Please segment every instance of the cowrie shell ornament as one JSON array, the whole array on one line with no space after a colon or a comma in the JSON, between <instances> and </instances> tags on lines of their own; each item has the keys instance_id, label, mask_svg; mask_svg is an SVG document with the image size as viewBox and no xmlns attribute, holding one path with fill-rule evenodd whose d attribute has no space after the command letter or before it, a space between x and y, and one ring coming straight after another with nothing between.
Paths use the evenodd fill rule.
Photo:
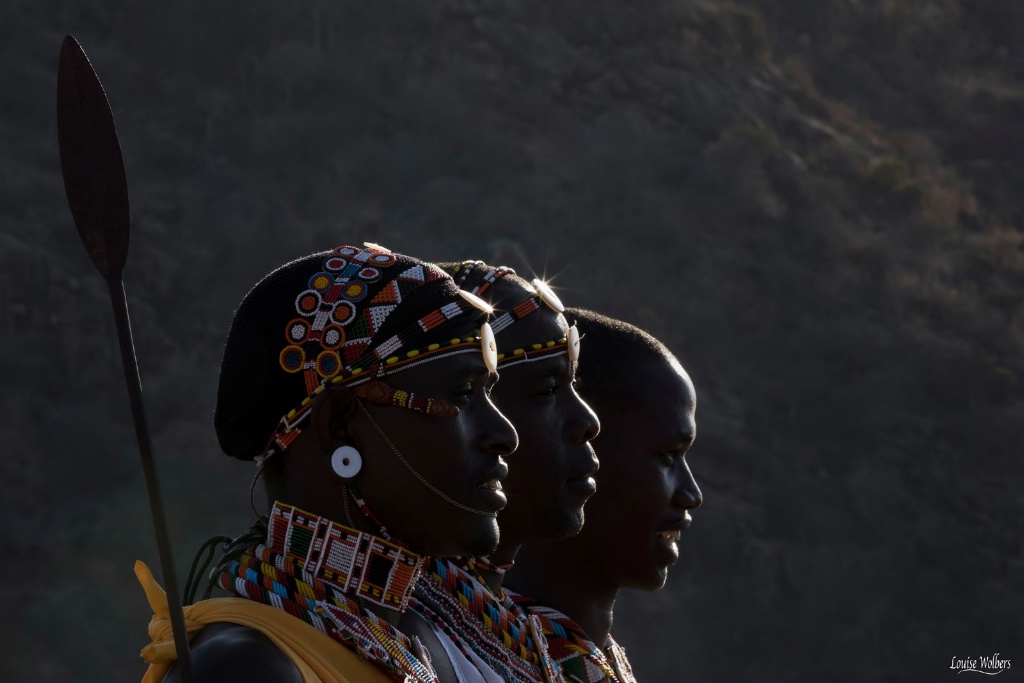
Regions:
<instances>
[{"instance_id":1,"label":"cowrie shell ornament","mask_svg":"<svg viewBox=\"0 0 1024 683\"><path fill-rule=\"evenodd\" d=\"M480 348L483 352L483 365L487 367L487 373L498 373L498 345L495 341L495 333L488 324L484 323L480 328Z\"/></svg>"},{"instance_id":2,"label":"cowrie shell ornament","mask_svg":"<svg viewBox=\"0 0 1024 683\"><path fill-rule=\"evenodd\" d=\"M364 242L363 244L364 248L377 250L381 252L391 254L391 250L378 244L371 242Z\"/></svg>"},{"instance_id":3,"label":"cowrie shell ornament","mask_svg":"<svg viewBox=\"0 0 1024 683\"><path fill-rule=\"evenodd\" d=\"M476 308L488 314L492 314L494 309L491 305L478 296L467 291L459 289L459 294L469 303Z\"/></svg>"},{"instance_id":4,"label":"cowrie shell ornament","mask_svg":"<svg viewBox=\"0 0 1024 683\"><path fill-rule=\"evenodd\" d=\"M578 361L580 352L580 336L577 327L574 325L568 329L566 334L567 346L567 352L570 362L574 363Z\"/></svg>"},{"instance_id":5,"label":"cowrie shell ornament","mask_svg":"<svg viewBox=\"0 0 1024 683\"><path fill-rule=\"evenodd\" d=\"M492 373L496 372L498 365L497 350L494 333L488 323L484 323L480 330L481 345L483 354L484 361L488 371Z\"/></svg>"},{"instance_id":6,"label":"cowrie shell ornament","mask_svg":"<svg viewBox=\"0 0 1024 683\"><path fill-rule=\"evenodd\" d=\"M565 308L559 298L547 284L538 278L534 278L531 283L538 293L542 301L557 313L563 313Z\"/></svg>"},{"instance_id":7,"label":"cowrie shell ornament","mask_svg":"<svg viewBox=\"0 0 1024 683\"><path fill-rule=\"evenodd\" d=\"M338 448L334 451L331 457L331 466L334 472L340 477L344 479L350 479L355 477L361 469L362 463L362 459L358 450L351 446L346 445Z\"/></svg>"}]
</instances>

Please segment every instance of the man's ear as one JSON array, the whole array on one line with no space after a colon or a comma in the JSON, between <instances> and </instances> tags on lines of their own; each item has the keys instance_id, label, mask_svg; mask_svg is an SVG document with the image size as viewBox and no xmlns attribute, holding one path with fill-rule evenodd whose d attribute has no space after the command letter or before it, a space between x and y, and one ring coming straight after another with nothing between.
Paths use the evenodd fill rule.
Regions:
<instances>
[{"instance_id":1,"label":"man's ear","mask_svg":"<svg viewBox=\"0 0 1024 683\"><path fill-rule=\"evenodd\" d=\"M357 446L356 439L351 428L352 419L358 414L357 398L348 388L341 386L334 386L324 391L314 399L310 416L310 428L322 444L341 443Z\"/></svg>"}]
</instances>

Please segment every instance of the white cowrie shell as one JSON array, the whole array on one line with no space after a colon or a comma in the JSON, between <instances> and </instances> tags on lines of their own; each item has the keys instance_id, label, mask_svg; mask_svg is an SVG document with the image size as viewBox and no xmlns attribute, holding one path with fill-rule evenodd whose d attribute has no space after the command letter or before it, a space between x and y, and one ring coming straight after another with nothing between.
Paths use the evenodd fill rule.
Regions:
<instances>
[{"instance_id":1,"label":"white cowrie shell","mask_svg":"<svg viewBox=\"0 0 1024 683\"><path fill-rule=\"evenodd\" d=\"M567 351L570 362L574 363L578 361L580 352L580 336L577 327L574 325L567 330L566 338L567 340Z\"/></svg>"},{"instance_id":2,"label":"white cowrie shell","mask_svg":"<svg viewBox=\"0 0 1024 683\"><path fill-rule=\"evenodd\" d=\"M489 314L493 314L493 307L481 298L467 291L459 289L459 293L463 299L478 309Z\"/></svg>"},{"instance_id":3,"label":"white cowrie shell","mask_svg":"<svg viewBox=\"0 0 1024 683\"><path fill-rule=\"evenodd\" d=\"M542 301L557 313L563 313L565 308L560 300L550 287L546 283L536 277L531 283L538 293Z\"/></svg>"},{"instance_id":4,"label":"white cowrie shell","mask_svg":"<svg viewBox=\"0 0 1024 683\"><path fill-rule=\"evenodd\" d=\"M497 350L494 333L488 323L484 323L480 330L481 344L485 365L490 373L496 372L498 363L497 354Z\"/></svg>"}]
</instances>

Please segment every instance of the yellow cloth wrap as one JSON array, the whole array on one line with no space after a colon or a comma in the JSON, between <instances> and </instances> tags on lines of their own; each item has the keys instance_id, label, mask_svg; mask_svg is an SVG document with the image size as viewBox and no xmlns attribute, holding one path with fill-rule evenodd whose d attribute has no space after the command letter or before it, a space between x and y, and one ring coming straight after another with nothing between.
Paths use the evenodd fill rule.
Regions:
<instances>
[{"instance_id":1,"label":"yellow cloth wrap","mask_svg":"<svg viewBox=\"0 0 1024 683\"><path fill-rule=\"evenodd\" d=\"M214 598L184 607L187 633L190 639L204 627L213 623L228 622L252 628L261 632L296 665L305 683L390 683L391 679L375 666L319 630L279 609L243 598ZM176 658L166 593L143 562L137 560L134 569L154 612L148 631L153 642L143 648L141 655L149 667L141 683L160 683Z\"/></svg>"}]
</instances>

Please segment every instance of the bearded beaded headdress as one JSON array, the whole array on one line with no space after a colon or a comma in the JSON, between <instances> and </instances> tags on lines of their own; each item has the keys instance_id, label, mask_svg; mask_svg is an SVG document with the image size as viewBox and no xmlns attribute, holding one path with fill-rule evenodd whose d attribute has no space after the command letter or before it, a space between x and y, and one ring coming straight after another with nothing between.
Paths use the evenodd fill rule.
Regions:
<instances>
[{"instance_id":1,"label":"bearded beaded headdress","mask_svg":"<svg viewBox=\"0 0 1024 683\"><path fill-rule=\"evenodd\" d=\"M293 261L267 275L244 298L235 315L224 352L214 423L222 451L239 459L260 460L287 449L300 432L315 397L334 384L350 387L361 397L372 402L397 405L433 415L454 415L458 410L446 402L404 392L383 383L380 379L420 364L456 354L483 351L489 368L493 369L495 349L487 319L486 303L460 292L449 275L434 265L369 244L364 247L342 246Z\"/></svg>"},{"instance_id":2,"label":"bearded beaded headdress","mask_svg":"<svg viewBox=\"0 0 1024 683\"><path fill-rule=\"evenodd\" d=\"M545 282L536 278L529 283L517 275L512 268L504 266L490 266L480 261L467 260L457 264L444 264L444 269L451 273L460 289L476 297L485 297L489 289L498 281L503 279L514 288L521 289L525 295L523 299L500 314L490 323L490 327L496 337L513 324L545 306L557 313L563 313L565 309L559 298ZM528 362L563 352L567 353L571 362L575 363L579 358L580 338L575 324L568 328L564 337L556 340L541 340L519 348L506 349L498 342L497 365L502 369L521 363Z\"/></svg>"}]
</instances>

